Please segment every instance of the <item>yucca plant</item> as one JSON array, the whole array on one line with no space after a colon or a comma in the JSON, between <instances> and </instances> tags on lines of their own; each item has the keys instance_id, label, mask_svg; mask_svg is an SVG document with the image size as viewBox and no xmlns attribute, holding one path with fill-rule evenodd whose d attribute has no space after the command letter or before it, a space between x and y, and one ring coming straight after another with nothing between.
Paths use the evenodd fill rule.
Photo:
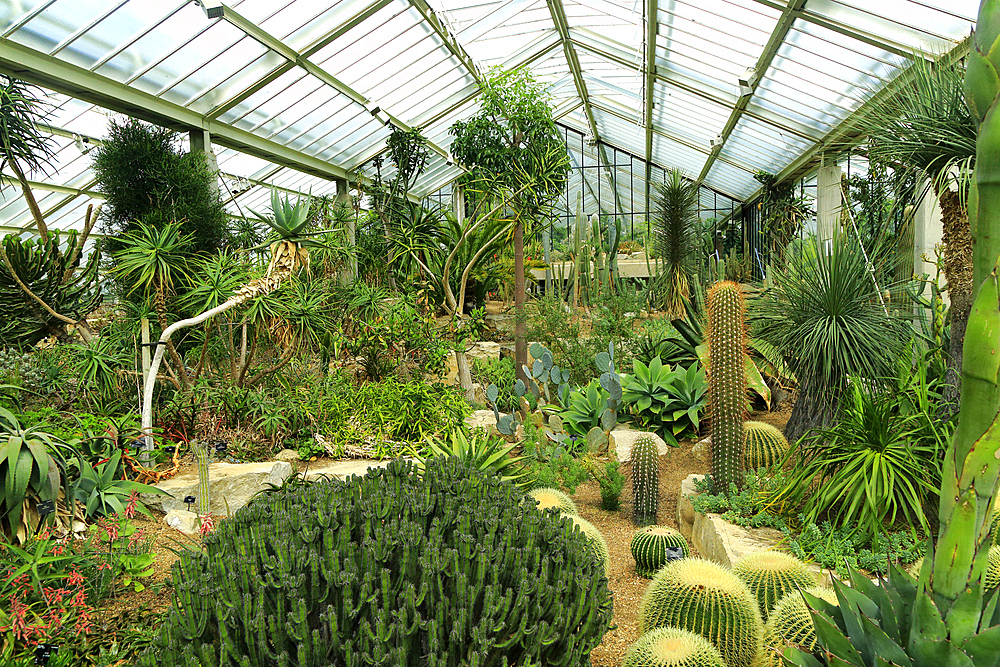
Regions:
<instances>
[{"instance_id":1,"label":"yucca plant","mask_svg":"<svg viewBox=\"0 0 1000 667\"><path fill-rule=\"evenodd\" d=\"M660 304L670 317L679 318L685 315L685 301L690 298L690 276L694 270L693 254L698 250L693 230L698 216L698 186L686 178L680 170L674 169L667 176L665 182L656 186L655 216L653 220L657 252L664 262L664 268L658 280L657 286L660 292Z\"/></svg>"}]
</instances>

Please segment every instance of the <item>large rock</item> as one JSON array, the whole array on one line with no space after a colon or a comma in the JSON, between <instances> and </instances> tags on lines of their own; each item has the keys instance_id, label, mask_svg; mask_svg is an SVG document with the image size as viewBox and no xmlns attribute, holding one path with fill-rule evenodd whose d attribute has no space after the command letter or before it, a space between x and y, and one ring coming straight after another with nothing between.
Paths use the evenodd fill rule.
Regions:
<instances>
[{"instance_id":1,"label":"large rock","mask_svg":"<svg viewBox=\"0 0 1000 667\"><path fill-rule=\"evenodd\" d=\"M662 456L668 453L669 447L661 437L655 433L639 430L627 424L618 424L610 433L609 441L610 449L615 451L618 461L623 463L630 460L633 445L638 438L644 436L650 436L656 445L659 455Z\"/></svg>"},{"instance_id":2,"label":"large rock","mask_svg":"<svg viewBox=\"0 0 1000 667\"><path fill-rule=\"evenodd\" d=\"M344 480L353 475L364 476L369 469L386 467L391 462L387 460L361 459L331 460L321 460L311 463L306 467L302 467L299 471L307 481L314 481L324 478L336 478Z\"/></svg>"},{"instance_id":3,"label":"large rock","mask_svg":"<svg viewBox=\"0 0 1000 667\"><path fill-rule=\"evenodd\" d=\"M165 517L165 521L169 526L186 534L191 535L198 533L199 529L198 515L196 513L184 510L170 510Z\"/></svg>"},{"instance_id":4,"label":"large rock","mask_svg":"<svg viewBox=\"0 0 1000 667\"><path fill-rule=\"evenodd\" d=\"M495 433L495 427L497 422L495 414L492 410L477 410L465 418L465 423L470 429L481 428L491 433Z\"/></svg>"},{"instance_id":5,"label":"large rock","mask_svg":"<svg viewBox=\"0 0 1000 667\"><path fill-rule=\"evenodd\" d=\"M711 435L693 444L690 451L690 453L703 463L710 463L711 459Z\"/></svg>"},{"instance_id":6,"label":"large rock","mask_svg":"<svg viewBox=\"0 0 1000 667\"><path fill-rule=\"evenodd\" d=\"M705 475L693 474L687 476L681 483L679 496L677 503L677 515L678 527L683 536L690 541L692 538L692 533L695 520L695 512L693 507L692 498L698 494L694 483Z\"/></svg>"},{"instance_id":7,"label":"large rock","mask_svg":"<svg viewBox=\"0 0 1000 667\"><path fill-rule=\"evenodd\" d=\"M247 504L253 495L262 490L268 488L268 484L280 485L293 473L291 464L283 461L273 462L234 464L219 462L209 464L210 510L215 516L229 516ZM173 510L189 510L183 499L187 496L199 497L199 476L196 468L190 471L159 483L156 487L171 495L141 494L141 501L148 507L167 513Z\"/></svg>"}]
</instances>

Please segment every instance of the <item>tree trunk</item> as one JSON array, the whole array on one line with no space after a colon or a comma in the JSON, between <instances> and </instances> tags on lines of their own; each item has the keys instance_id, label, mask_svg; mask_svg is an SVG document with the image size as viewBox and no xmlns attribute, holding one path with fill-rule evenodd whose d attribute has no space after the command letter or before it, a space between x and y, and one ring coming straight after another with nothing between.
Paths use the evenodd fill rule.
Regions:
<instances>
[{"instance_id":1,"label":"tree trunk","mask_svg":"<svg viewBox=\"0 0 1000 667\"><path fill-rule=\"evenodd\" d=\"M455 354L458 371L458 377L460 386L467 400L471 402L475 399L475 394L471 374L469 362L464 350L456 350Z\"/></svg>"},{"instance_id":2,"label":"tree trunk","mask_svg":"<svg viewBox=\"0 0 1000 667\"><path fill-rule=\"evenodd\" d=\"M834 423L837 407L837 401L827 401L815 396L809 391L808 386L802 385L799 391L790 416L784 430L784 434L789 443L795 443L808 431L813 428L826 428Z\"/></svg>"},{"instance_id":3,"label":"tree trunk","mask_svg":"<svg viewBox=\"0 0 1000 667\"><path fill-rule=\"evenodd\" d=\"M515 299L515 356L516 376L522 379L527 386L529 379L525 375L522 367L527 365L527 355L526 326L524 309L525 297L524 260L523 233L523 224L519 221L514 228L514 261Z\"/></svg>"},{"instance_id":4,"label":"tree trunk","mask_svg":"<svg viewBox=\"0 0 1000 667\"><path fill-rule=\"evenodd\" d=\"M972 305L973 281L973 253L971 232L967 210L960 202L958 192L951 190L945 190L938 195L942 212L943 240L944 249L942 257L943 269L947 282L947 289L950 300L950 317L951 323L949 347L946 358L946 383L938 416L946 420L958 411L961 386L960 374L965 333Z\"/></svg>"}]
</instances>

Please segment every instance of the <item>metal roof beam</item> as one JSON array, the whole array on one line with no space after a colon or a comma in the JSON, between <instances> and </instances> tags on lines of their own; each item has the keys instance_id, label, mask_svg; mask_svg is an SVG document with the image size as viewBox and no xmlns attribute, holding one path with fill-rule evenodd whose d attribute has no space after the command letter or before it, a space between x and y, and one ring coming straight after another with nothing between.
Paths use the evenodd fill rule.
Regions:
<instances>
[{"instance_id":1,"label":"metal roof beam","mask_svg":"<svg viewBox=\"0 0 1000 667\"><path fill-rule=\"evenodd\" d=\"M739 97L721 133L721 140L713 147L705 164L696 180L698 184L702 183L707 176L726 142L741 118L753 96L761 79L768 69L791 28L800 10L805 4L807 0L789 0L788 4L784 9L761 55L758 59L755 66L756 74L755 80L750 82L751 91Z\"/></svg>"},{"instance_id":2,"label":"metal roof beam","mask_svg":"<svg viewBox=\"0 0 1000 667\"><path fill-rule=\"evenodd\" d=\"M646 69L644 94L645 94L644 118L645 124L645 178L644 199L648 225L650 208L653 131L654 88L656 80L656 36L658 32L658 0L646 0L647 12L645 19L647 24L646 39L645 64Z\"/></svg>"},{"instance_id":3,"label":"metal roof beam","mask_svg":"<svg viewBox=\"0 0 1000 667\"><path fill-rule=\"evenodd\" d=\"M425 0L409 0L409 4L423 17L425 23L435 32L455 58L463 64L477 83L481 83L481 75L475 63L455 37L451 33L447 25L440 20L434 11Z\"/></svg>"},{"instance_id":4,"label":"metal roof beam","mask_svg":"<svg viewBox=\"0 0 1000 667\"><path fill-rule=\"evenodd\" d=\"M32 190L37 190L64 194L76 196L83 195L96 199L103 200L106 196L99 191L93 190L88 187L76 188L50 183L28 180L27 183ZM17 178L5 175L0 175L0 183L13 186L20 187L21 183ZM93 181L87 185L94 185Z\"/></svg>"}]
</instances>

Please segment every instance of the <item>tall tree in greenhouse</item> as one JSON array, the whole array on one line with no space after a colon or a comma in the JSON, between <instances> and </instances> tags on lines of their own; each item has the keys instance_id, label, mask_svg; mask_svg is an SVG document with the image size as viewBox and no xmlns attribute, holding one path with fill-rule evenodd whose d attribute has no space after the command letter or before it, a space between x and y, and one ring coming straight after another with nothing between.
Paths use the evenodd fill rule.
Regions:
<instances>
[{"instance_id":1,"label":"tall tree in greenhouse","mask_svg":"<svg viewBox=\"0 0 1000 667\"><path fill-rule=\"evenodd\" d=\"M544 85L536 81L527 69L521 68L509 71L493 68L481 83L480 111L468 120L458 122L449 130L455 137L450 149L456 160L470 170L460 181L470 202L482 198L499 201L506 196L509 200L506 213L510 222L514 248L515 310L516 314L515 359L519 376L527 360L524 313L525 289L523 238L525 225L543 222L555 200L564 189L569 171L569 163L565 144L555 123Z\"/></svg>"}]
</instances>

